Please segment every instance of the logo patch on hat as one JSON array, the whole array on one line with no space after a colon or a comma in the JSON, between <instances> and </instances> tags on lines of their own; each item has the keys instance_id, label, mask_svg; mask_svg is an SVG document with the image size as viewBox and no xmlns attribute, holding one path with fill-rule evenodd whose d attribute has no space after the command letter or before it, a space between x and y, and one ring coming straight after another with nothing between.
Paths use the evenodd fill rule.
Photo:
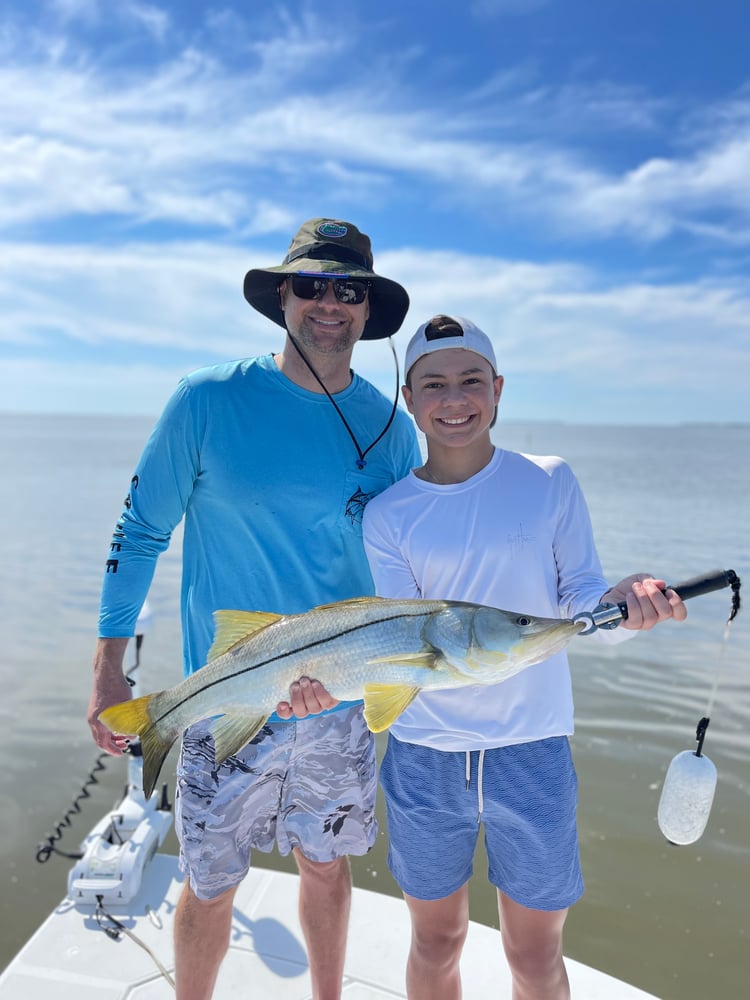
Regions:
<instances>
[{"instance_id":1,"label":"logo patch on hat","mask_svg":"<svg viewBox=\"0 0 750 1000\"><path fill-rule=\"evenodd\" d=\"M321 223L317 228L317 232L321 235L327 238L340 238L346 235L348 231L347 227L345 226L330 222Z\"/></svg>"}]
</instances>

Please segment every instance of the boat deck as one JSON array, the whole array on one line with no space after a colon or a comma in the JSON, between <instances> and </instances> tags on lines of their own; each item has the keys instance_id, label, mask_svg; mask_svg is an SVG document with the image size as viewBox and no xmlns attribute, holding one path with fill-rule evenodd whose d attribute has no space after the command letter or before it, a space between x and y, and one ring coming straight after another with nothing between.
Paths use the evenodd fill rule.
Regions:
<instances>
[{"instance_id":1,"label":"boat deck","mask_svg":"<svg viewBox=\"0 0 750 1000\"><path fill-rule=\"evenodd\" d=\"M108 910L127 930L114 940L99 926L92 906L78 906L64 899L0 976L0 1000L167 1000L174 997L173 987L160 972L154 957L170 972L173 968L172 917L182 884L175 856L157 854L149 864L148 876L134 900L126 907L109 906ZM297 915L298 880L294 874L252 869L237 894L230 951L222 965L214 1000L257 997L278 1000L311 1000L311 989L307 959ZM344 1000L380 1000L405 997L404 972L410 937L409 914L402 900L355 887L353 897L343 995ZM510 997L510 979L497 931L473 922L461 961L465 1000ZM575 1000L655 1000L649 994L570 959L566 962Z\"/></svg>"}]
</instances>

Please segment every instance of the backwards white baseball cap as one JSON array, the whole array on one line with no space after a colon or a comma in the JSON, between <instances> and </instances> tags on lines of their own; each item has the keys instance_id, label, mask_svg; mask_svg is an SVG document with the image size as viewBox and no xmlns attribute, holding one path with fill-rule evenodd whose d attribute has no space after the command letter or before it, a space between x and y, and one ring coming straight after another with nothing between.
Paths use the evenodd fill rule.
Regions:
<instances>
[{"instance_id":1,"label":"backwards white baseball cap","mask_svg":"<svg viewBox=\"0 0 750 1000\"><path fill-rule=\"evenodd\" d=\"M488 336L471 321L462 317L439 315L421 325L407 346L405 358L405 370L407 379L412 366L424 355L443 349L458 348L469 350L481 356L491 364L493 371L497 373L497 365L493 346Z\"/></svg>"}]
</instances>

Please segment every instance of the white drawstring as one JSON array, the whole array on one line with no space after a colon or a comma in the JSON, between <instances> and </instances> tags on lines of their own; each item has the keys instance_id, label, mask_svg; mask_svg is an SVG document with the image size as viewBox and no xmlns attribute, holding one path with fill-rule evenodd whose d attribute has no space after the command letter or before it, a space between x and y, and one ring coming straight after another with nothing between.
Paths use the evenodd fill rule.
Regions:
<instances>
[{"instance_id":1,"label":"white drawstring","mask_svg":"<svg viewBox=\"0 0 750 1000\"><path fill-rule=\"evenodd\" d=\"M478 813L477 822L480 823L483 810L483 766L485 750L479 750L477 783L478 789ZM471 762L470 751L465 752L465 766L466 790L470 790Z\"/></svg>"},{"instance_id":2,"label":"white drawstring","mask_svg":"<svg viewBox=\"0 0 750 1000\"><path fill-rule=\"evenodd\" d=\"M479 753L478 768L478 777L477 781L478 785L478 815L477 822L480 823L483 810L483 766L485 751L483 748Z\"/></svg>"}]
</instances>

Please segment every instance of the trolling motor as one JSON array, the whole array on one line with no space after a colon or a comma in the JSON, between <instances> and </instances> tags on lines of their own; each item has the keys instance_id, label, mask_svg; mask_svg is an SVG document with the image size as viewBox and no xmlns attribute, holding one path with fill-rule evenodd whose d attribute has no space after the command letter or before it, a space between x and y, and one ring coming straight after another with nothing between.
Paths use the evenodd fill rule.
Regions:
<instances>
[{"instance_id":1,"label":"trolling motor","mask_svg":"<svg viewBox=\"0 0 750 1000\"><path fill-rule=\"evenodd\" d=\"M171 808L166 798L166 786L161 794L154 792L150 800L146 801L142 791L142 757L129 759L128 787L122 800L94 826L82 844L82 856L68 873L68 898L77 903L119 905L129 903L135 896L140 888L145 868L163 842L172 824Z\"/></svg>"},{"instance_id":2,"label":"trolling motor","mask_svg":"<svg viewBox=\"0 0 750 1000\"><path fill-rule=\"evenodd\" d=\"M68 898L79 904L118 906L129 903L139 891L145 868L163 842L172 824L172 815L165 784L161 793L155 792L147 801L143 792L143 761L139 744L133 744L128 760L127 785L123 799L95 825L81 845L81 854L68 875ZM135 663L126 675L135 696L137 692L137 671L140 664L140 651L144 634L151 628L151 612L145 604L136 624Z\"/></svg>"}]
</instances>

